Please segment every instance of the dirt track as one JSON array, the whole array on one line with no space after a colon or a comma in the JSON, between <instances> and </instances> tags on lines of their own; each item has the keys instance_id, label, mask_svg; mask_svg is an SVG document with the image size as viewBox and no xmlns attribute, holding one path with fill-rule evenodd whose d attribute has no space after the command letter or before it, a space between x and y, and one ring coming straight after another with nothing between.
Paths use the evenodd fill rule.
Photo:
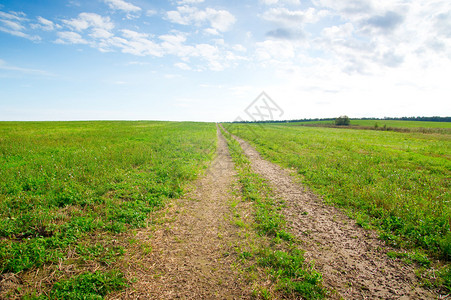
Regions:
<instances>
[{"instance_id":1,"label":"dirt track","mask_svg":"<svg viewBox=\"0 0 451 300\"><path fill-rule=\"evenodd\" d=\"M263 159L257 151L247 142L239 138L235 137L252 163L253 170L269 181L277 196L285 200L286 206L284 213L293 233L303 241L302 247L306 252L306 260L315 260L315 266L323 275L325 287L336 291L331 296L332 298L359 299L434 299L438 296L420 287L413 268L389 258L386 254L388 249L383 242L378 239L374 231L365 230L337 209L326 205L312 193L303 188L288 171L281 168L277 165Z\"/></svg>"},{"instance_id":2,"label":"dirt track","mask_svg":"<svg viewBox=\"0 0 451 300\"><path fill-rule=\"evenodd\" d=\"M206 175L197 182L194 190L167 210L164 223L156 231L146 230L138 232L137 239L144 243L152 244L152 252L147 256L130 258L130 261L139 262L129 266L127 277L132 278L137 278L137 282L117 297L127 299L238 299L249 298L252 289L248 288L238 273L231 268L235 259L233 246L237 238L236 229L227 218L229 211L228 200L232 197L230 191L234 176L234 166L229 154L225 139L218 130L218 137L217 156Z\"/></svg>"}]
</instances>

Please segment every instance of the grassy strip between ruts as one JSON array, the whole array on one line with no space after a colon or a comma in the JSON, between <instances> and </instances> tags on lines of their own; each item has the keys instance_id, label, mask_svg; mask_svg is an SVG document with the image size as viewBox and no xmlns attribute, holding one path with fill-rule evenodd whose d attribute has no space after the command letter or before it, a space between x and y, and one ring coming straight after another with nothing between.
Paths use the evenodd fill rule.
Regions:
<instances>
[{"instance_id":1,"label":"grassy strip between ruts","mask_svg":"<svg viewBox=\"0 0 451 300\"><path fill-rule=\"evenodd\" d=\"M226 138L231 156L238 174L238 180L241 186L242 197L247 201L251 201L255 207L255 222L254 227L259 235L263 235L270 238L270 247L257 246L251 251L254 253L243 252L239 254L241 258L246 259L255 258L258 266L266 270L270 275L276 286L276 290L286 296L301 297L305 299L320 299L325 297L326 291L322 286L322 275L314 269L312 264L305 261L302 250L299 250L299 244L295 237L286 231L286 224L284 218L280 211L283 204L279 201L275 200L272 192L266 181L257 174L252 172L250 162L245 155L239 144L229 133L222 130L222 132ZM261 297L270 297L270 293L267 290L263 289L258 292Z\"/></svg>"},{"instance_id":2,"label":"grassy strip between ruts","mask_svg":"<svg viewBox=\"0 0 451 300\"><path fill-rule=\"evenodd\" d=\"M53 299L79 299L65 295L81 293L80 299L92 299L79 288L96 278L87 275L98 269L108 275L112 273L128 248L127 242L121 242L121 236L132 229L147 226L153 222L149 219L150 213L160 210L169 199L181 196L187 183L193 181L214 155L216 136L214 125L205 123L151 122L1 122L0 127L0 272L0 298L21 298L28 294ZM96 280L107 285L109 279L99 275ZM63 293L59 282L65 282Z\"/></svg>"},{"instance_id":3,"label":"grassy strip between ruts","mask_svg":"<svg viewBox=\"0 0 451 300\"><path fill-rule=\"evenodd\" d=\"M380 229L382 239L392 246L410 249L417 253L403 258L407 261L415 261L422 267L424 272L432 274L432 279L423 278L426 285L437 285L451 290L451 268L449 264L451 251L449 175L451 170L449 146L449 135L441 134L403 133L325 128L295 127L277 124L251 125L230 124L227 128L232 132L249 141L265 158L286 168L295 169L302 182L323 198L327 202L343 208L363 227L376 227ZM441 258L441 262L434 264L428 269L429 264L424 252L435 258Z\"/></svg>"}]
</instances>

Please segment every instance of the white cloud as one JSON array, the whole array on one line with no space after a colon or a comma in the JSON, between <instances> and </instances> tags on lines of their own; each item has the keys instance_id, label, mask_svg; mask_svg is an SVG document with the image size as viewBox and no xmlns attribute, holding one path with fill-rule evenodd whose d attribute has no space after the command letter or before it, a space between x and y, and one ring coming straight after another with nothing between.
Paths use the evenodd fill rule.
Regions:
<instances>
[{"instance_id":1,"label":"white cloud","mask_svg":"<svg viewBox=\"0 0 451 300\"><path fill-rule=\"evenodd\" d=\"M88 35L95 39L107 39L112 37L113 35L111 32L104 29L98 28L94 28L92 31L92 33Z\"/></svg>"},{"instance_id":2,"label":"white cloud","mask_svg":"<svg viewBox=\"0 0 451 300\"><path fill-rule=\"evenodd\" d=\"M207 28L202 31L208 35L220 35L219 31L217 29L211 28Z\"/></svg>"},{"instance_id":3,"label":"white cloud","mask_svg":"<svg viewBox=\"0 0 451 300\"><path fill-rule=\"evenodd\" d=\"M295 58L295 49L292 43L288 41L283 41L265 40L267 41L256 43L256 56L258 60L262 61L266 61L270 62L291 60L291 59Z\"/></svg>"},{"instance_id":4,"label":"white cloud","mask_svg":"<svg viewBox=\"0 0 451 300\"><path fill-rule=\"evenodd\" d=\"M10 65L4 61L5 60L0 59L0 69L2 70L13 71L27 74L31 74L48 76L52 76L54 75L46 71L35 69L26 68Z\"/></svg>"},{"instance_id":5,"label":"white cloud","mask_svg":"<svg viewBox=\"0 0 451 300\"><path fill-rule=\"evenodd\" d=\"M179 4L197 4L202 3L205 1L203 0L180 0L176 2Z\"/></svg>"},{"instance_id":6,"label":"white cloud","mask_svg":"<svg viewBox=\"0 0 451 300\"><path fill-rule=\"evenodd\" d=\"M8 28L13 31L21 31L25 29L25 27L19 23L15 21L7 20L0 20L1 23Z\"/></svg>"},{"instance_id":7,"label":"white cloud","mask_svg":"<svg viewBox=\"0 0 451 300\"><path fill-rule=\"evenodd\" d=\"M11 12L7 13L2 11L0 11L0 18L5 19L10 19L18 21L25 21L28 20L24 17L26 17L25 13L21 12Z\"/></svg>"},{"instance_id":8,"label":"white cloud","mask_svg":"<svg viewBox=\"0 0 451 300\"><path fill-rule=\"evenodd\" d=\"M240 44L237 44L233 46L232 49L238 52L246 52L247 50L244 46Z\"/></svg>"},{"instance_id":9,"label":"white cloud","mask_svg":"<svg viewBox=\"0 0 451 300\"><path fill-rule=\"evenodd\" d=\"M167 79L173 79L181 77L179 74L166 74L163 76Z\"/></svg>"},{"instance_id":10,"label":"white cloud","mask_svg":"<svg viewBox=\"0 0 451 300\"><path fill-rule=\"evenodd\" d=\"M150 16L148 17L152 16L157 15L158 12L156 10L150 9L152 10L147 10L146 12L146 16Z\"/></svg>"},{"instance_id":11,"label":"white cloud","mask_svg":"<svg viewBox=\"0 0 451 300\"><path fill-rule=\"evenodd\" d=\"M117 10L121 10L125 12L131 13L132 12L137 12L141 11L141 8L123 0L104 0L105 3L112 9Z\"/></svg>"},{"instance_id":12,"label":"white cloud","mask_svg":"<svg viewBox=\"0 0 451 300\"><path fill-rule=\"evenodd\" d=\"M214 60L214 58L218 57L219 53L219 49L216 47L212 45L206 44L199 44L195 47L197 51L195 55L199 55L200 56L210 60Z\"/></svg>"},{"instance_id":13,"label":"white cloud","mask_svg":"<svg viewBox=\"0 0 451 300\"><path fill-rule=\"evenodd\" d=\"M206 9L207 18L210 22L212 28L222 32L229 30L230 27L234 24L236 20L234 16L229 12L225 10L217 10L209 8Z\"/></svg>"},{"instance_id":14,"label":"white cloud","mask_svg":"<svg viewBox=\"0 0 451 300\"><path fill-rule=\"evenodd\" d=\"M228 67L235 65L239 61L244 59L244 57L235 54L226 48L229 47L218 39L216 45L212 45L204 43L200 44L190 45L185 44L187 40L186 35L181 33L172 33L174 34L163 35L159 37L162 41L160 45L166 54L171 54L179 57L186 62L187 62L193 59L199 59L202 61L207 63L207 67L198 67L201 69L208 69L216 71L221 71ZM175 65L180 68L183 65Z\"/></svg>"},{"instance_id":15,"label":"white cloud","mask_svg":"<svg viewBox=\"0 0 451 300\"><path fill-rule=\"evenodd\" d=\"M345 40L351 37L354 31L354 27L352 23L349 22L341 25L336 25L329 27L324 28L322 32L323 36L324 36L332 40Z\"/></svg>"},{"instance_id":16,"label":"white cloud","mask_svg":"<svg viewBox=\"0 0 451 300\"><path fill-rule=\"evenodd\" d=\"M131 61L127 63L124 65L129 66L136 66L136 65L140 66L149 65L149 62L135 61Z\"/></svg>"},{"instance_id":17,"label":"white cloud","mask_svg":"<svg viewBox=\"0 0 451 300\"><path fill-rule=\"evenodd\" d=\"M64 20L62 21L73 29L80 32L89 28L97 28L107 30L113 30L114 26L109 17L104 17L95 13L88 13L84 12L79 14L78 18L76 18L69 20Z\"/></svg>"},{"instance_id":18,"label":"white cloud","mask_svg":"<svg viewBox=\"0 0 451 300\"><path fill-rule=\"evenodd\" d=\"M174 23L180 24L183 25L188 25L190 21L191 18L181 16L184 14L188 14L193 15L195 8L193 8L186 6L182 6L184 7L179 7L178 6L177 11L167 11L166 15L167 15L168 20Z\"/></svg>"},{"instance_id":19,"label":"white cloud","mask_svg":"<svg viewBox=\"0 0 451 300\"><path fill-rule=\"evenodd\" d=\"M0 11L0 31L16 36L28 39L34 41L38 41L42 39L36 35L31 35L25 32L27 29L26 23L29 21L26 16L23 12L11 12L7 13Z\"/></svg>"},{"instance_id":20,"label":"white cloud","mask_svg":"<svg viewBox=\"0 0 451 300\"><path fill-rule=\"evenodd\" d=\"M300 0L259 0L264 4L269 5L282 4L297 5L301 4Z\"/></svg>"},{"instance_id":21,"label":"white cloud","mask_svg":"<svg viewBox=\"0 0 451 300\"><path fill-rule=\"evenodd\" d=\"M160 57L163 56L163 52L161 51L161 47L156 43L149 39L149 35L130 30L121 30L122 35L125 39L116 37L110 40L111 44L120 48L121 48L123 53L127 53L140 56L144 56L148 55Z\"/></svg>"},{"instance_id":22,"label":"white cloud","mask_svg":"<svg viewBox=\"0 0 451 300\"><path fill-rule=\"evenodd\" d=\"M210 29L208 29L208 33L214 34L218 34L220 32L224 32L229 30L231 26L235 23L236 19L231 13L225 10L218 10L210 8L206 8L205 10L200 10L194 7L188 6L179 6L176 11L167 11L167 17L171 22L183 25L195 24L196 26L200 26L207 22L209 23Z\"/></svg>"},{"instance_id":23,"label":"white cloud","mask_svg":"<svg viewBox=\"0 0 451 300\"><path fill-rule=\"evenodd\" d=\"M38 16L37 19L39 23L37 24L31 24L32 28L37 29L35 28L41 29L47 31L51 31L55 29L55 27L60 27L59 25L55 25L55 23L47 19L40 16Z\"/></svg>"},{"instance_id":24,"label":"white cloud","mask_svg":"<svg viewBox=\"0 0 451 300\"><path fill-rule=\"evenodd\" d=\"M387 67L392 68L402 67L410 61L406 57L414 57L419 61L423 61L426 67L433 61L437 59L437 55L451 58L451 36L443 35L442 28L437 27L437 20L449 11L449 6L446 1L416 2L408 5L403 1L353 1L345 2L326 0L318 0L317 4L326 7L332 15L340 16L346 23L332 26L323 29L320 37L311 42L312 47L318 49L330 55L329 59L340 61L344 71L351 74L355 72L366 74L374 74ZM449 17L442 19L449 21Z\"/></svg>"},{"instance_id":25,"label":"white cloud","mask_svg":"<svg viewBox=\"0 0 451 300\"><path fill-rule=\"evenodd\" d=\"M313 7L303 10L292 10L282 7L278 7L269 9L262 14L261 18L272 23L277 27L267 32L266 36L273 39L292 40L299 40L304 39L307 35L304 29L306 23L316 23L328 14L325 10L317 10Z\"/></svg>"},{"instance_id":26,"label":"white cloud","mask_svg":"<svg viewBox=\"0 0 451 300\"><path fill-rule=\"evenodd\" d=\"M57 34L59 38L55 41L55 43L62 44L88 44L88 42L84 39L83 39L81 35L75 32L65 31L61 32L58 32Z\"/></svg>"},{"instance_id":27,"label":"white cloud","mask_svg":"<svg viewBox=\"0 0 451 300\"><path fill-rule=\"evenodd\" d=\"M122 33L125 38L136 40L139 39L146 39L150 36L148 34L142 33L141 33L134 31L126 29L124 29L120 31L122 32Z\"/></svg>"},{"instance_id":28,"label":"white cloud","mask_svg":"<svg viewBox=\"0 0 451 300\"><path fill-rule=\"evenodd\" d=\"M126 29L119 30L120 36L113 35L112 30L114 26L108 17L103 17L99 15L90 13L82 13L77 18L62 21L75 31L70 31L58 32L58 39L54 42L62 44L87 44L103 52L118 50L124 53L140 56L153 56L160 57L170 55L174 55L184 61L174 65L182 70L191 70L191 65L199 66L198 69L207 69L219 71L236 64L239 60L243 60L244 58L234 53L234 51L245 51L244 47L229 48L221 38L214 41L216 45L204 43L196 44L191 45L187 44L187 34L175 31L170 33L161 35L156 39L150 34L142 32ZM227 12L210 9L200 11L195 9L191 10L193 14L188 17L189 21L198 22L209 22L210 27L219 31L226 30L231 22Z\"/></svg>"},{"instance_id":29,"label":"white cloud","mask_svg":"<svg viewBox=\"0 0 451 300\"><path fill-rule=\"evenodd\" d=\"M114 39L114 35L111 31L114 29L114 25L111 21L109 17L104 17L94 13L80 13L77 18L62 21L65 25L78 32L70 31L57 32L59 38L54 42L62 44L88 44L102 52L109 52L113 46L118 42Z\"/></svg>"},{"instance_id":30,"label":"white cloud","mask_svg":"<svg viewBox=\"0 0 451 300\"><path fill-rule=\"evenodd\" d=\"M195 48L192 46L183 44L187 41L186 34L178 33L174 33L172 34L168 34L159 36L159 39L162 40L160 45L165 53L177 56L187 60L195 52Z\"/></svg>"},{"instance_id":31,"label":"white cloud","mask_svg":"<svg viewBox=\"0 0 451 300\"><path fill-rule=\"evenodd\" d=\"M372 1L364 0L350 0L346 1L324 0L313 0L314 5L318 7L322 7L328 9L338 12L340 15L345 16L363 15L373 10L373 6Z\"/></svg>"},{"instance_id":32,"label":"white cloud","mask_svg":"<svg viewBox=\"0 0 451 300\"><path fill-rule=\"evenodd\" d=\"M290 10L286 8L282 8L272 8L266 11L262 16L262 18L268 21L274 22L284 26L293 27L299 27L306 23L312 23L316 22L325 14L321 10L319 13L316 9L311 7L306 10Z\"/></svg>"},{"instance_id":33,"label":"white cloud","mask_svg":"<svg viewBox=\"0 0 451 300\"><path fill-rule=\"evenodd\" d=\"M13 30L10 29L2 26L0 26L0 31L16 36L28 39L34 41L40 41L41 39L39 36L35 35L30 35L21 31Z\"/></svg>"},{"instance_id":34,"label":"white cloud","mask_svg":"<svg viewBox=\"0 0 451 300\"><path fill-rule=\"evenodd\" d=\"M181 63L175 63L174 66L182 70L187 70L185 71L191 70L191 67L185 63L179 62Z\"/></svg>"}]
</instances>

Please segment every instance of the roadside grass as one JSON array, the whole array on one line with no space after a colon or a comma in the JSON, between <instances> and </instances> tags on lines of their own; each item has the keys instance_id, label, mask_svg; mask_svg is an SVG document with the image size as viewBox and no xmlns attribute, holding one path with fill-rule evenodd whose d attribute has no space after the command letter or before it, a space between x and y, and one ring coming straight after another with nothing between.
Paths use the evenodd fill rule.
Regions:
<instances>
[{"instance_id":1,"label":"roadside grass","mask_svg":"<svg viewBox=\"0 0 451 300\"><path fill-rule=\"evenodd\" d=\"M256 242L248 249L239 249L239 257L244 260L253 261L247 271L251 273L257 268L263 268L268 274L275 285L275 292L280 294L284 297L288 297L308 299L323 299L327 293L322 286L322 275L314 269L312 264L305 261L303 253L299 248L300 243L293 235L286 231L286 225L284 217L280 212L282 203L274 198L274 194L264 179L257 174L252 172L250 162L245 155L238 142L228 133L220 128L227 141L230 153L235 164L241 189L240 194L245 201L250 201L254 206L254 216L251 226L258 235L268 238L270 242ZM256 296L265 299L275 296L271 290L266 287L257 287L254 292ZM239 218L235 223L239 227L245 226Z\"/></svg>"},{"instance_id":2,"label":"roadside grass","mask_svg":"<svg viewBox=\"0 0 451 300\"><path fill-rule=\"evenodd\" d=\"M127 286L127 281L122 273L117 271L112 271L105 273L98 271L91 273L84 273L55 283L48 296L46 295L41 295L37 296L32 294L24 297L25 300L63 299L84 300L95 300L102 299L109 293L123 289Z\"/></svg>"},{"instance_id":3,"label":"roadside grass","mask_svg":"<svg viewBox=\"0 0 451 300\"><path fill-rule=\"evenodd\" d=\"M450 228L451 212L450 201L451 149L450 136L445 134L402 133L358 130L264 124L243 125L239 124L227 124L228 131L249 141L266 158L284 167L294 169L301 181L322 197L324 201L342 207L364 227L375 227L380 229L380 235L389 245L426 253L432 257L440 259L447 270L451 256L451 235ZM449 288L449 271L440 272L439 284Z\"/></svg>"},{"instance_id":4,"label":"roadside grass","mask_svg":"<svg viewBox=\"0 0 451 300\"><path fill-rule=\"evenodd\" d=\"M82 286L85 280L105 283L105 287L95 285L99 291L107 288L112 274L120 274L112 268L128 249L114 241L131 229L148 226L150 214L162 208L169 199L180 197L183 193L187 183L194 180L200 172L206 168L214 153L216 145L216 131L213 124L202 123L152 122L0 122L0 240L0 274L13 273L26 277L25 273L38 271L45 265L65 266L73 264L76 269L69 278L63 279L65 283L52 282L53 286L43 287L51 290L51 299L72 293L68 286ZM109 272L93 277L80 274L95 262ZM20 285L8 296L17 297L35 293L32 288L25 291ZM76 299L98 299L75 291ZM58 278L66 278L59 273ZM108 280L101 276L111 276Z\"/></svg>"}]
</instances>

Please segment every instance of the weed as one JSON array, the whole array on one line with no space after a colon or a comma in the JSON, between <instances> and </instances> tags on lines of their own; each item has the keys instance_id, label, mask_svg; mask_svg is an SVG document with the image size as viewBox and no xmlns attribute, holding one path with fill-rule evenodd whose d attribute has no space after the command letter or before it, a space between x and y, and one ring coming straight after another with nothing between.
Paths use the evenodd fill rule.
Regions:
<instances>
[{"instance_id":1,"label":"weed","mask_svg":"<svg viewBox=\"0 0 451 300\"><path fill-rule=\"evenodd\" d=\"M304 260L303 254L300 250L294 249L289 253L282 251L273 251L266 249L260 256L259 262L260 266L271 267L272 275L279 280L278 287L283 289L288 293L294 293L300 295L305 299L316 299L324 297L324 291L321 287L322 277L320 273L308 267Z\"/></svg>"},{"instance_id":2,"label":"weed","mask_svg":"<svg viewBox=\"0 0 451 300\"><path fill-rule=\"evenodd\" d=\"M116 271L112 271L105 273L99 271L92 273L86 273L55 283L50 294L50 299L101 299L110 292L120 290L127 286L127 282L122 273Z\"/></svg>"},{"instance_id":3,"label":"weed","mask_svg":"<svg viewBox=\"0 0 451 300\"><path fill-rule=\"evenodd\" d=\"M431 262L430 261L427 257L427 256L418 252L411 252L413 253L407 252L402 252L388 251L387 255L392 258L401 258L405 263L410 264L414 262L424 267L429 267Z\"/></svg>"}]
</instances>

